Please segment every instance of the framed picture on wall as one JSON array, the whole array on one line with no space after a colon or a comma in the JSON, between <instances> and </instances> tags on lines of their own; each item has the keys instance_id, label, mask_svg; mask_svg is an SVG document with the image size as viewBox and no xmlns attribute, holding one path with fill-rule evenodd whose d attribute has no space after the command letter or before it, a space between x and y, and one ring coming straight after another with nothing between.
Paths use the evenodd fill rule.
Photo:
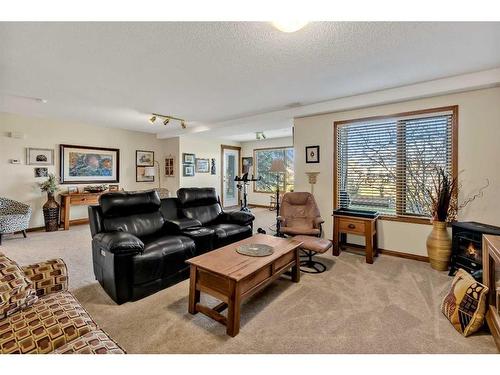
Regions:
<instances>
[{"instance_id":1,"label":"framed picture on wall","mask_svg":"<svg viewBox=\"0 0 500 375\"><path fill-rule=\"evenodd\" d=\"M38 168L34 168L34 172L35 178L46 177L48 177L48 168L44 167L36 167Z\"/></svg>"},{"instance_id":2,"label":"framed picture on wall","mask_svg":"<svg viewBox=\"0 0 500 375\"><path fill-rule=\"evenodd\" d=\"M306 163L319 163L320 161L320 146L307 146L306 149Z\"/></svg>"},{"instance_id":3,"label":"framed picture on wall","mask_svg":"<svg viewBox=\"0 0 500 375\"><path fill-rule=\"evenodd\" d=\"M195 154L185 153L182 154L183 160L183 164L195 164Z\"/></svg>"},{"instance_id":4,"label":"framed picture on wall","mask_svg":"<svg viewBox=\"0 0 500 375\"><path fill-rule=\"evenodd\" d=\"M70 184L115 183L119 182L119 160L120 150L112 148L92 147L60 144L60 172L61 184Z\"/></svg>"},{"instance_id":5,"label":"framed picture on wall","mask_svg":"<svg viewBox=\"0 0 500 375\"><path fill-rule=\"evenodd\" d=\"M242 172L243 174L251 172L253 164L253 157L243 157L242 160Z\"/></svg>"},{"instance_id":6,"label":"framed picture on wall","mask_svg":"<svg viewBox=\"0 0 500 375\"><path fill-rule=\"evenodd\" d=\"M150 173L152 172L150 171L155 169L151 167L147 167L137 166L136 169L136 182L154 182L155 178L154 173Z\"/></svg>"},{"instance_id":7,"label":"framed picture on wall","mask_svg":"<svg viewBox=\"0 0 500 375\"><path fill-rule=\"evenodd\" d=\"M196 170L195 168L196 173L209 173L210 171L210 163L209 159L197 158L196 159L196 165L195 163Z\"/></svg>"},{"instance_id":8,"label":"framed picture on wall","mask_svg":"<svg viewBox=\"0 0 500 375\"><path fill-rule=\"evenodd\" d=\"M185 177L189 177L194 176L195 172L194 167L194 165L183 165L183 176Z\"/></svg>"},{"instance_id":9,"label":"framed picture on wall","mask_svg":"<svg viewBox=\"0 0 500 375\"><path fill-rule=\"evenodd\" d=\"M26 165L54 165L54 149L34 148L26 148Z\"/></svg>"},{"instance_id":10,"label":"framed picture on wall","mask_svg":"<svg viewBox=\"0 0 500 375\"><path fill-rule=\"evenodd\" d=\"M136 166L141 167L145 167L154 166L154 152L152 151L136 150Z\"/></svg>"}]
</instances>

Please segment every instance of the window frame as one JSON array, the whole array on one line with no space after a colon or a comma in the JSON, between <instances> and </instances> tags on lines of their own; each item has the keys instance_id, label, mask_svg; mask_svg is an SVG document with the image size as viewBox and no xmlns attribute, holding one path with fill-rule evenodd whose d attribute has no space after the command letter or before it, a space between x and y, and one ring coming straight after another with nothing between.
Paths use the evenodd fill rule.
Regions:
<instances>
[{"instance_id":1,"label":"window frame","mask_svg":"<svg viewBox=\"0 0 500 375\"><path fill-rule=\"evenodd\" d=\"M291 149L294 151L294 167L295 165L295 150L293 145L289 146L271 147L253 149L253 161L254 159L253 168L253 174L256 178L258 177L257 172L257 157L256 155L258 151L274 150ZM254 182L253 185L253 191L254 193L267 194L274 194L276 193L271 191L271 192L259 190L256 189L256 182ZM295 188L295 184L294 182L294 186Z\"/></svg>"},{"instance_id":2,"label":"window frame","mask_svg":"<svg viewBox=\"0 0 500 375\"><path fill-rule=\"evenodd\" d=\"M458 174L458 127L459 105L446 106L387 115L375 116L338 121L334 121L333 126L334 130L333 135L333 140L334 144L333 151L333 195L334 209L338 208L338 187L337 174L338 170L337 163L338 159L337 148L337 144L338 128L343 125L358 122L384 120L395 118L425 115L442 112L451 112L452 116L451 144L452 150L452 158L451 165L453 178L457 178ZM409 215L399 214L398 212L401 208L401 202L397 201L396 206L397 213L394 215L383 214L378 217L382 220L422 224L431 224L431 218ZM396 198L402 197L401 190L404 185L396 181ZM403 161L398 157L397 164ZM398 155L402 154L398 150Z\"/></svg>"}]
</instances>

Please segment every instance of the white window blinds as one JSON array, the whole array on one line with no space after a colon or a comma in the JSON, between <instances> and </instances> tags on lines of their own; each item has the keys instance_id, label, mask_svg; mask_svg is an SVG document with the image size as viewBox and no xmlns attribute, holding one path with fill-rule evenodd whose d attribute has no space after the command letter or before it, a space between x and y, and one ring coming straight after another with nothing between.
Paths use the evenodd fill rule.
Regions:
<instances>
[{"instance_id":1,"label":"white window blinds","mask_svg":"<svg viewBox=\"0 0 500 375\"><path fill-rule=\"evenodd\" d=\"M387 215L418 216L426 216L429 202L427 191L432 185L432 180L437 168L441 167L451 172L453 167L453 111L424 114L423 115L391 118L375 121L356 121L340 124L336 127L337 199L337 207L356 209L375 210Z\"/></svg>"}]
</instances>

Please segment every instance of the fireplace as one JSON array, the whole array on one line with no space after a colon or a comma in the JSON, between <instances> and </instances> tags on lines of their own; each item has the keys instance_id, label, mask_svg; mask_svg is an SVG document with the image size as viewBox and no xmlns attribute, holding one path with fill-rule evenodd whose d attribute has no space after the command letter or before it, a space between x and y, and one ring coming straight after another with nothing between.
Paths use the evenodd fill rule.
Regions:
<instances>
[{"instance_id":1,"label":"fireplace","mask_svg":"<svg viewBox=\"0 0 500 375\"><path fill-rule=\"evenodd\" d=\"M454 276L458 268L462 268L471 274L477 281L482 281L483 264L482 255L482 234L500 235L500 228L485 224L474 222L457 222L452 224L452 248L451 265L449 275Z\"/></svg>"}]
</instances>

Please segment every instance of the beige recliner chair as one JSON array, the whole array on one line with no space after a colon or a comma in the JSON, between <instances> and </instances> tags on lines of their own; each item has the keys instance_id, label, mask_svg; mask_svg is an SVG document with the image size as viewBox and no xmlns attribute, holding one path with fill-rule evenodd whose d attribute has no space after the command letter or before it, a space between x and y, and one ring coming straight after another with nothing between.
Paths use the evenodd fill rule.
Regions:
<instances>
[{"instance_id":1,"label":"beige recliner chair","mask_svg":"<svg viewBox=\"0 0 500 375\"><path fill-rule=\"evenodd\" d=\"M313 256L318 253L325 253L332 245L331 241L320 238L322 234L322 223L324 223L313 195L308 192L289 192L284 194L281 204L280 215L278 219L280 222L280 234L292 236L303 243L301 249L305 254L306 259L301 262L301 271L309 273L320 273L325 271L326 267L323 263L313 260Z\"/></svg>"}]
</instances>

